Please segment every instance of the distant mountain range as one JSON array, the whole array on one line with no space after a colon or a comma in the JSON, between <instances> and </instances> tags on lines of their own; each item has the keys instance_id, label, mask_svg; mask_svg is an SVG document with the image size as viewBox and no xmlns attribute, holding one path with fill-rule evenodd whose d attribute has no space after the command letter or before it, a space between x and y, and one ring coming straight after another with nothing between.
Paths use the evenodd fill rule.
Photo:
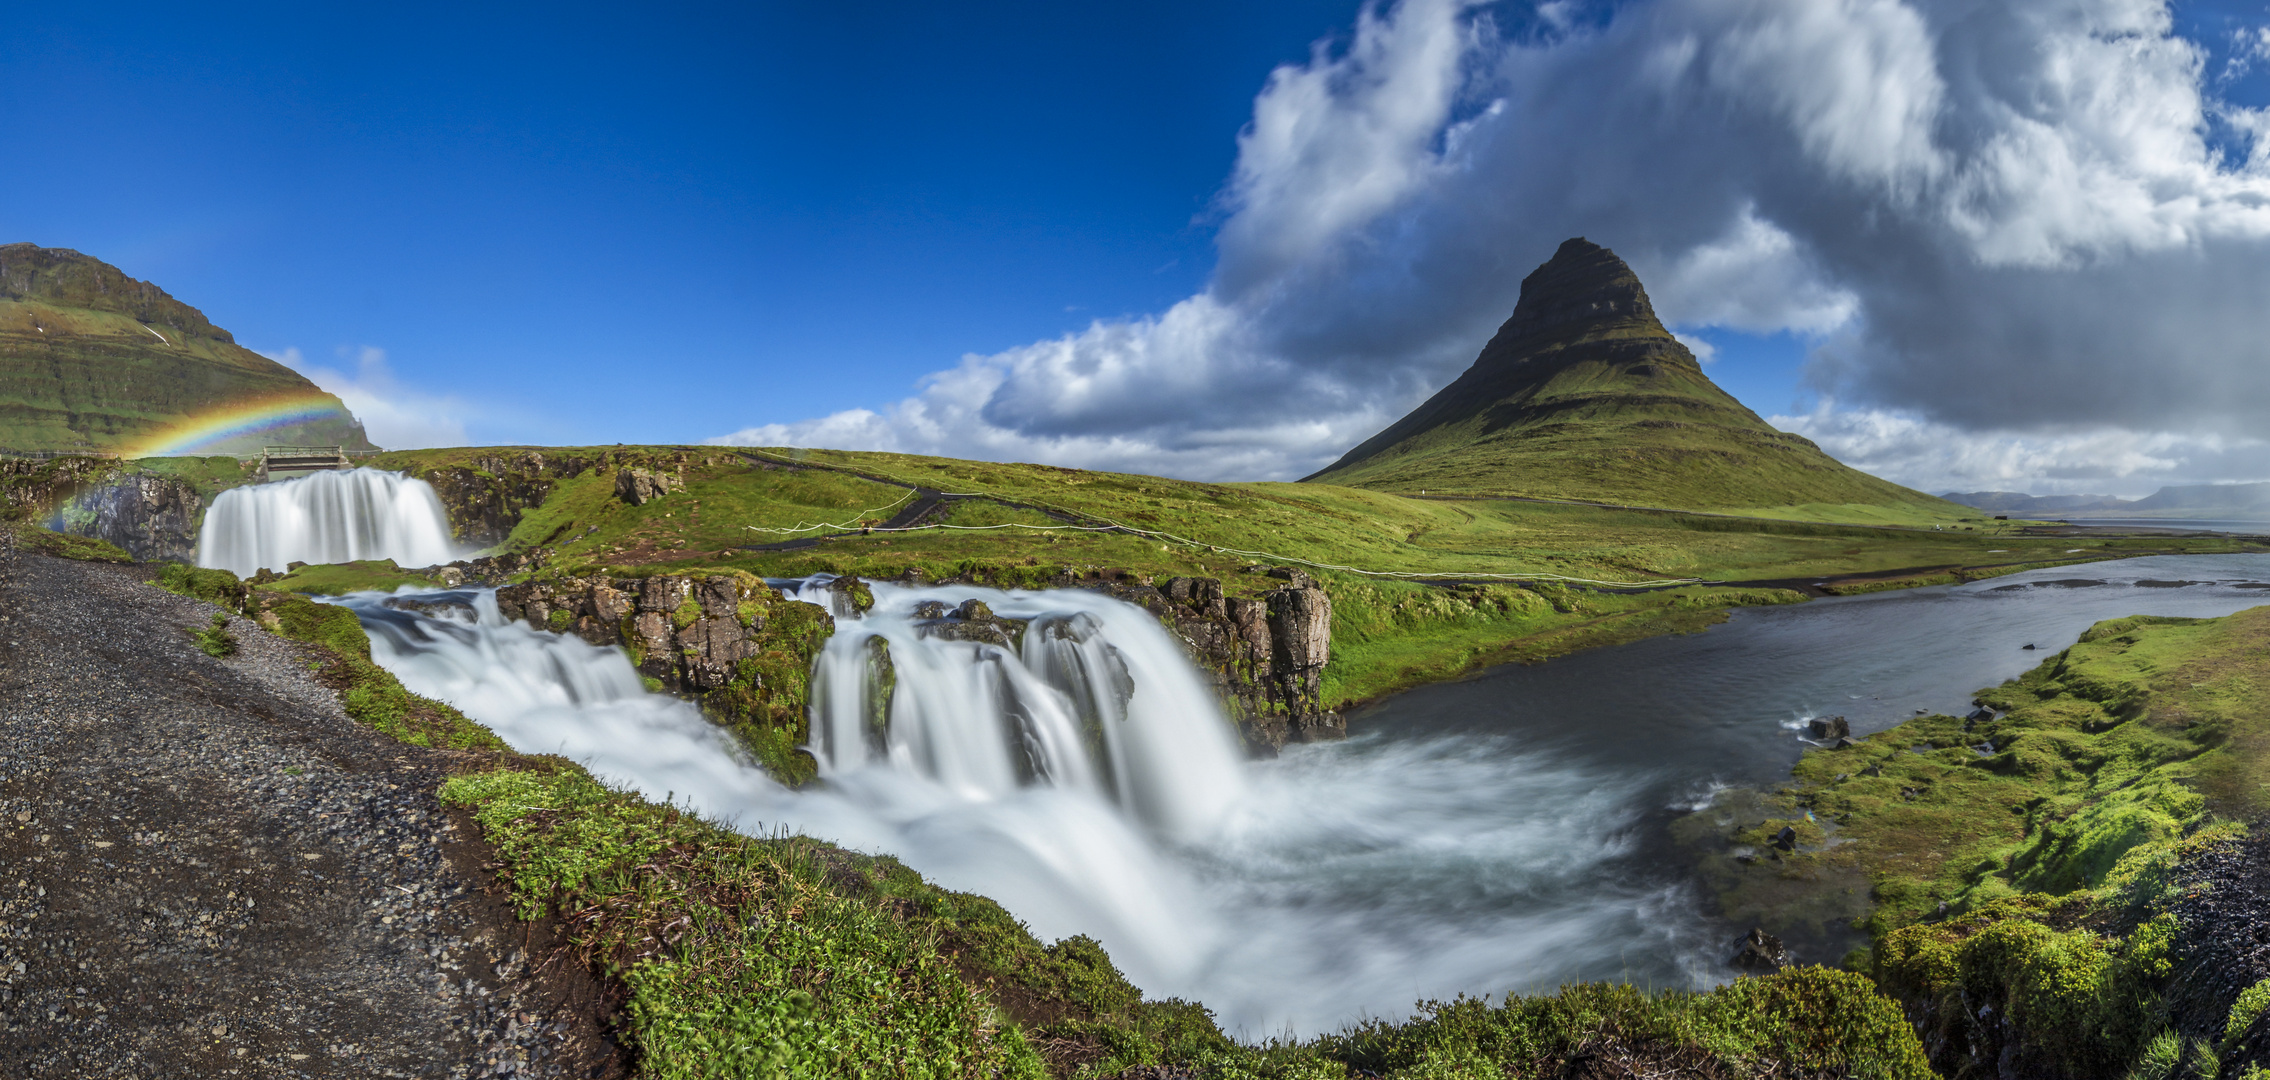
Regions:
<instances>
[{"instance_id":1,"label":"distant mountain range","mask_svg":"<svg viewBox=\"0 0 2270 1080\"><path fill-rule=\"evenodd\" d=\"M2144 517L2270 519L2270 483L2167 486L2145 498L2132 500L2098 495L2035 496L2015 492L1993 491L1942 494L1943 499L1992 513L2031 517L2121 516Z\"/></svg>"},{"instance_id":2,"label":"distant mountain range","mask_svg":"<svg viewBox=\"0 0 2270 1080\"><path fill-rule=\"evenodd\" d=\"M1712 382L1695 358L1658 320L1639 278L1614 252L1580 238L1569 240L1524 280L1514 312L1466 372L1408 415L1307 480L1416 495L1525 496L1630 505L1739 512L1809 507L1828 517L1955 517L1960 508L1845 466L1799 435L1778 431Z\"/></svg>"}]
</instances>

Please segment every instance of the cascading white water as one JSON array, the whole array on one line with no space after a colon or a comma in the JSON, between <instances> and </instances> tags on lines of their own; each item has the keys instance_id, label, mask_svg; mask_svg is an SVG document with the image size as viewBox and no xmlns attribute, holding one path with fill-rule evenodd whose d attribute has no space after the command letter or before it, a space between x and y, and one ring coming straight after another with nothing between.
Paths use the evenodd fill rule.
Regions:
<instances>
[{"instance_id":1,"label":"cascading white water","mask_svg":"<svg viewBox=\"0 0 2270 1080\"><path fill-rule=\"evenodd\" d=\"M823 782L800 792L775 785L689 704L645 691L623 652L503 621L488 592L449 592L474 614L451 621L386 607L382 593L347 597L372 633L373 657L417 692L452 702L524 752L565 754L604 777L760 834L783 828L898 857L940 884L993 897L1047 939L1089 933L1146 992L1203 1001L1245 1035L1324 1031L1366 1016L1401 1016L1421 997L1548 986L1567 976L1606 977L1638 967L1653 981L1678 980L1694 923L1661 887L1604 880L1599 868L1626 850L1634 781L1471 739L1295 747L1274 763L1246 764L1206 686L1156 620L1134 606L1082 591L1011 592L965 587L914 589L874 584L876 606L863 618L843 618L815 668L812 746ZM927 635L916 604L982 599L1000 617L1030 621L1016 649ZM887 643L892 679L879 678L877 642Z\"/></svg>"},{"instance_id":2,"label":"cascading white water","mask_svg":"<svg viewBox=\"0 0 2270 1080\"><path fill-rule=\"evenodd\" d=\"M1018 653L993 645L930 636L914 608L939 592L875 584L876 605L864 618L842 621L815 668L814 751L829 778L869 768L911 773L975 800L1007 798L1032 779L1072 794L1116 805L1131 818L1171 838L1199 837L1245 794L1246 783L1234 733L1181 651L1147 612L1098 594L1079 591L1010 593L959 588L952 596L982 596L1001 618L1029 621ZM889 694L887 738L870 738L871 717L881 706L873 672L886 661L903 691ZM819 588L805 598L825 604L831 594ZM886 655L872 648L877 640L889 643Z\"/></svg>"},{"instance_id":3,"label":"cascading white water","mask_svg":"<svg viewBox=\"0 0 2270 1080\"><path fill-rule=\"evenodd\" d=\"M405 568L447 563L459 557L443 506L430 484L395 472L359 469L318 472L294 479L224 490L208 511L199 539L197 564L249 575L264 567L281 573L291 561L319 564L390 558Z\"/></svg>"}]
</instances>

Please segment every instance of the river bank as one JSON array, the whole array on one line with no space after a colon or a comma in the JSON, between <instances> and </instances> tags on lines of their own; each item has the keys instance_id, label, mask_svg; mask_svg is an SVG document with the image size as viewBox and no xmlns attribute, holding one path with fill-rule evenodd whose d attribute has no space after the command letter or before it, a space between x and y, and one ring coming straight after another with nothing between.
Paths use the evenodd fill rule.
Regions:
<instances>
[{"instance_id":1,"label":"river bank","mask_svg":"<svg viewBox=\"0 0 2270 1080\"><path fill-rule=\"evenodd\" d=\"M1313 1041L1244 1048L1223 1038L1196 1005L1144 1001L1092 944L1076 938L1043 947L989 900L939 890L894 864L807 841L743 838L667 806L606 790L564 762L465 753L442 801L474 811L516 914L535 919L562 915L563 963L584 967L623 1001L614 1033L653 1075L729 1075L767 1061L831 1073L858 1060L930 1063L941 1076L974 1067L996 1075L1263 1076L1433 1075L1454 1062L1495 1061L1558 1072L1569 1062L1694 1063L1718 1069L1854 1068L1860 1076L1917 1076L1914 1044L1883 1001L1849 976L1809 970L1746 983L1715 994L1652 996L1606 986L1485 1006L1425 1007L1410 1024L1374 1024ZM179 622L119 636L122 643L183 646L211 607L148 590L137 571L47 561L70 579L89 569L160 599L160 612ZM435 774L408 769L388 775L409 815L433 813L424 787ZM97 1038L84 1042L77 1075L123 1071L124 1051ZM903 956L884 989L830 958ZM180 1033L180 998L150 997L144 1028ZM284 627L304 625L290 599L254 597L250 609ZM252 657L274 644L262 620L238 619L228 625ZM235 702L239 693L227 679L182 679L205 701ZM131 974L118 988L96 980L88 996L114 1011L132 988ZM108 783L82 807L92 822L120 809ZM223 899L247 889L219 880L186 884L184 892ZM316 942L375 913L362 911L306 928ZM93 940L58 958L101 968ZM102 626L73 619L53 623L60 638ZM218 598L243 606L242 587L214 581ZM222 747L182 740L192 764ZM99 915L103 905L79 889L72 906ZM19 1029L56 1038L64 1030L45 1020ZM255 911L291 902L255 892ZM211 1027L259 1030L256 1017ZM140 610L88 585L120 612ZM33 802L35 816L61 813L47 802ZM135 818L145 837L161 822ZM668 955L655 953L654 941L677 943ZM673 1018L713 1017L690 1028ZM917 1054L901 1038L924 1039Z\"/></svg>"}]
</instances>

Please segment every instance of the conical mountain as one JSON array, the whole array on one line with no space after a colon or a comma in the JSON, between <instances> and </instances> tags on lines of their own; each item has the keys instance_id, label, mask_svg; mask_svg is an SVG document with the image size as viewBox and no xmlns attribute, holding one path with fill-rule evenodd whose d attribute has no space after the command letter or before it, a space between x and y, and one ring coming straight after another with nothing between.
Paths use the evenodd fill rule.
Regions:
<instances>
[{"instance_id":1,"label":"conical mountain","mask_svg":"<svg viewBox=\"0 0 2270 1080\"><path fill-rule=\"evenodd\" d=\"M237 344L232 335L159 288L76 251L20 243L0 245L0 450L245 453L269 443L370 447L361 426L342 403L290 369Z\"/></svg>"},{"instance_id":2,"label":"conical mountain","mask_svg":"<svg viewBox=\"0 0 2270 1080\"><path fill-rule=\"evenodd\" d=\"M1524 279L1515 311L1466 372L1408 415L1307 480L1407 493L1527 496L1640 506L1714 510L1876 508L1858 517L1959 516L1964 509L1847 467L1809 441L1774 428L1710 381L1691 352L1661 325L1636 274L1615 253L1580 238L1564 242L1552 258Z\"/></svg>"}]
</instances>

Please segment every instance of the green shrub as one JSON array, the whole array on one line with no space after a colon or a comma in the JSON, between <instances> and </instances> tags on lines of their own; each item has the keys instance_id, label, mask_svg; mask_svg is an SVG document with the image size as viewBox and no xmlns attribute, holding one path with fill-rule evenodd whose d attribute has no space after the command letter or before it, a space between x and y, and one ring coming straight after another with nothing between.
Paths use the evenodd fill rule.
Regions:
<instances>
[{"instance_id":1,"label":"green shrub","mask_svg":"<svg viewBox=\"0 0 2270 1080\"><path fill-rule=\"evenodd\" d=\"M209 656L222 658L235 654L240 644L228 631L230 616L225 613L214 613L208 626L190 630L191 634L198 648Z\"/></svg>"},{"instance_id":2,"label":"green shrub","mask_svg":"<svg viewBox=\"0 0 2270 1080\"><path fill-rule=\"evenodd\" d=\"M2228 1013L2221 1039L2220 1051L2226 1055L2235 1047L2239 1040L2270 1006L2270 977L2251 985L2241 993Z\"/></svg>"},{"instance_id":3,"label":"green shrub","mask_svg":"<svg viewBox=\"0 0 2270 1080\"><path fill-rule=\"evenodd\" d=\"M130 563L134 561L129 553L109 542L98 538L59 533L35 526L25 526L18 530L26 547L43 554L82 561L117 563Z\"/></svg>"},{"instance_id":4,"label":"green shrub","mask_svg":"<svg viewBox=\"0 0 2270 1080\"><path fill-rule=\"evenodd\" d=\"M2061 930L2052 925L2064 905L2086 908L2091 899L2080 895L2062 901L2029 893L1991 903L1956 921L1908 926L1884 936L1872 954L1883 987L1904 997L1930 1002L1941 1046L1968 1046L1966 1031L1976 1009L1988 1005L2018 1039L2055 1057L2064 1074L2079 1078L2116 1076L2156 1043L2151 1035L2159 1019L2157 984L2170 973L2176 926L2172 916L2160 915L2124 937L2106 937L2085 929Z\"/></svg>"},{"instance_id":5,"label":"green shrub","mask_svg":"<svg viewBox=\"0 0 2270 1080\"><path fill-rule=\"evenodd\" d=\"M228 570L199 568L180 563L167 563L154 582L160 587L178 594L219 604L233 611L243 611L247 590L239 578Z\"/></svg>"},{"instance_id":6,"label":"green shrub","mask_svg":"<svg viewBox=\"0 0 2270 1080\"><path fill-rule=\"evenodd\" d=\"M757 841L603 787L576 769L550 773L501 771L453 779L440 792L446 801L470 807L510 874L514 899L524 917L563 915L575 948L628 987L628 1031L641 1052L642 1075L672 1078L765 1076L1044 1077L1041 1061L1016 1027L1002 1022L986 998L971 987L932 935L895 917L891 904L848 896L837 881L848 870L833 850L806 840Z\"/></svg>"}]
</instances>

